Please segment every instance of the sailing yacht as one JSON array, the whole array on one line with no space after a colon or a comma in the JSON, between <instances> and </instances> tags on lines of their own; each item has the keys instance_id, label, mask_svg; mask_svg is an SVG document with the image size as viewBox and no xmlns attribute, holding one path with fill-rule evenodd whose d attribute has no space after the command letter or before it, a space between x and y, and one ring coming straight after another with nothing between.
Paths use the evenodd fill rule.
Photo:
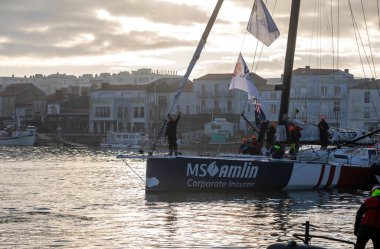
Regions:
<instances>
[{"instance_id":1,"label":"sailing yacht","mask_svg":"<svg viewBox=\"0 0 380 249\"><path fill-rule=\"evenodd\" d=\"M147 158L146 167L146 192L185 191L258 191L264 190L277 191L312 190L331 188L358 188L371 186L379 180L380 176L378 150L374 148L367 148L362 152L360 157L349 157L356 153L340 147L333 151L326 149L318 159L312 158L291 158L274 159L268 156L236 154L208 156L180 155L173 156L155 155L150 154ZM288 113L289 97L291 85L299 13L300 9L300 0L292 0L287 49L285 62L278 131L279 135L287 134L285 129ZM249 26L253 33L260 34L270 31L262 42L270 45L278 35L272 20L267 16L268 12L261 0L256 0L259 5L254 5L253 11L261 11L261 22L265 26L256 26L251 19ZM223 1L219 0L208 23L182 82L185 83L206 41ZM170 114L180 94L181 86L173 101L169 112ZM237 82L235 87L245 91L250 90ZM250 77L243 66L243 72L242 77L246 79ZM165 120L161 132L165 127ZM253 90L252 95L257 94ZM365 138L359 136L359 140Z\"/></svg>"}]
</instances>

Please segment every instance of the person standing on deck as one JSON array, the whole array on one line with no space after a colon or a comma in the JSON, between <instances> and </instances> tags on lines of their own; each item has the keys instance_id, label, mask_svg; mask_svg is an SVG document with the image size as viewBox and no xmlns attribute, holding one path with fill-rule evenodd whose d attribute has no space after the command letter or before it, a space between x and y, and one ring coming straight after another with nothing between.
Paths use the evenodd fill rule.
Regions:
<instances>
[{"instance_id":1,"label":"person standing on deck","mask_svg":"<svg viewBox=\"0 0 380 249\"><path fill-rule=\"evenodd\" d=\"M328 134L329 126L323 117L321 120L317 126L318 126L320 133L320 138L321 148L323 149L327 149L328 143Z\"/></svg>"},{"instance_id":2,"label":"person standing on deck","mask_svg":"<svg viewBox=\"0 0 380 249\"><path fill-rule=\"evenodd\" d=\"M267 150L270 150L272 147L274 143L276 130L274 123L271 123L267 130L266 137L266 146Z\"/></svg>"},{"instance_id":3,"label":"person standing on deck","mask_svg":"<svg viewBox=\"0 0 380 249\"><path fill-rule=\"evenodd\" d=\"M356 217L354 228L354 233L357 237L355 249L364 249L368 241L371 239L373 243L375 249L380 249L380 185L375 185L371 191L371 197L367 198L361 205L357 212Z\"/></svg>"},{"instance_id":4,"label":"person standing on deck","mask_svg":"<svg viewBox=\"0 0 380 249\"><path fill-rule=\"evenodd\" d=\"M168 118L169 120L167 124L165 135L166 138L167 136L168 141L169 151L169 155L173 155L173 150L176 156L177 154L177 124L180 118L181 114L181 112L179 112L175 120L172 115L168 114Z\"/></svg>"},{"instance_id":5,"label":"person standing on deck","mask_svg":"<svg viewBox=\"0 0 380 249\"><path fill-rule=\"evenodd\" d=\"M294 124L290 124L289 129L289 139L290 147L289 154L292 159L295 159L296 153L298 153L299 149L299 141L301 136L298 126L297 128Z\"/></svg>"}]
</instances>

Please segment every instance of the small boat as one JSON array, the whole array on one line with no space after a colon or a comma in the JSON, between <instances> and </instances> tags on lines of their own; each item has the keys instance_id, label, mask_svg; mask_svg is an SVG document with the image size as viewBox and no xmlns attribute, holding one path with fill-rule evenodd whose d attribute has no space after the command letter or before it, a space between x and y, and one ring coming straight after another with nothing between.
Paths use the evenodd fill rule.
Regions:
<instances>
[{"instance_id":1,"label":"small boat","mask_svg":"<svg viewBox=\"0 0 380 249\"><path fill-rule=\"evenodd\" d=\"M12 126L8 127L4 130L0 131L0 146L33 146L37 144L37 128L34 126L20 126L22 125Z\"/></svg>"},{"instance_id":2,"label":"small boat","mask_svg":"<svg viewBox=\"0 0 380 249\"><path fill-rule=\"evenodd\" d=\"M140 133L134 132L108 132L107 137L102 143L100 143L101 148L106 148L125 149L142 149L148 141L148 134L144 135Z\"/></svg>"}]
</instances>

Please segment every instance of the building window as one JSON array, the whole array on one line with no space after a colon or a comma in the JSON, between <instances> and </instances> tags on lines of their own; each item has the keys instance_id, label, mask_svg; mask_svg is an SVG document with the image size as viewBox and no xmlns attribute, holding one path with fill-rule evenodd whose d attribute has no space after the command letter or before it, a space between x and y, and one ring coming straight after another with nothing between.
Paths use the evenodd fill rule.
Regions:
<instances>
[{"instance_id":1,"label":"building window","mask_svg":"<svg viewBox=\"0 0 380 249\"><path fill-rule=\"evenodd\" d=\"M109 118L111 115L111 110L110 112L111 108L109 107L96 107L95 112L95 117L96 117L100 118L98 117Z\"/></svg>"},{"instance_id":2,"label":"building window","mask_svg":"<svg viewBox=\"0 0 380 249\"><path fill-rule=\"evenodd\" d=\"M229 100L227 102L227 112L230 112L228 113L232 112L232 102L233 101Z\"/></svg>"},{"instance_id":3,"label":"building window","mask_svg":"<svg viewBox=\"0 0 380 249\"><path fill-rule=\"evenodd\" d=\"M167 104L167 100L166 96L159 96L158 99L158 105L161 106L166 106Z\"/></svg>"},{"instance_id":4,"label":"building window","mask_svg":"<svg viewBox=\"0 0 380 249\"><path fill-rule=\"evenodd\" d=\"M186 105L186 114L190 114L190 106L188 105Z\"/></svg>"},{"instance_id":5,"label":"building window","mask_svg":"<svg viewBox=\"0 0 380 249\"><path fill-rule=\"evenodd\" d=\"M145 114L144 116L145 109L144 111L144 107L140 107L139 110L139 118L144 118Z\"/></svg>"},{"instance_id":6,"label":"building window","mask_svg":"<svg viewBox=\"0 0 380 249\"><path fill-rule=\"evenodd\" d=\"M270 114L276 114L276 110L277 110L276 104L270 104Z\"/></svg>"},{"instance_id":7,"label":"building window","mask_svg":"<svg viewBox=\"0 0 380 249\"><path fill-rule=\"evenodd\" d=\"M335 86L334 89L334 96L336 97L340 97L341 95L341 88L339 86Z\"/></svg>"},{"instance_id":8,"label":"building window","mask_svg":"<svg viewBox=\"0 0 380 249\"><path fill-rule=\"evenodd\" d=\"M334 101L333 106L333 112L340 112L340 102L338 101Z\"/></svg>"},{"instance_id":9,"label":"building window","mask_svg":"<svg viewBox=\"0 0 380 249\"><path fill-rule=\"evenodd\" d=\"M118 118L123 118L127 117L128 109L129 108L125 107L119 106L118 109Z\"/></svg>"},{"instance_id":10,"label":"building window","mask_svg":"<svg viewBox=\"0 0 380 249\"><path fill-rule=\"evenodd\" d=\"M307 93L307 88L305 87L301 87L300 91L302 96L305 96Z\"/></svg>"},{"instance_id":11,"label":"building window","mask_svg":"<svg viewBox=\"0 0 380 249\"><path fill-rule=\"evenodd\" d=\"M204 113L206 110L206 101L205 100L201 100L201 113Z\"/></svg>"},{"instance_id":12,"label":"building window","mask_svg":"<svg viewBox=\"0 0 380 249\"><path fill-rule=\"evenodd\" d=\"M322 88L321 86L321 94L322 96L326 96L327 94L327 87L323 86Z\"/></svg>"},{"instance_id":13,"label":"building window","mask_svg":"<svg viewBox=\"0 0 380 249\"><path fill-rule=\"evenodd\" d=\"M272 99L276 99L276 92L270 92L270 98Z\"/></svg>"},{"instance_id":14,"label":"building window","mask_svg":"<svg viewBox=\"0 0 380 249\"><path fill-rule=\"evenodd\" d=\"M370 92L364 92L364 103L370 103Z\"/></svg>"},{"instance_id":15,"label":"building window","mask_svg":"<svg viewBox=\"0 0 380 249\"><path fill-rule=\"evenodd\" d=\"M215 110L217 108L219 108L219 100L214 100L214 106Z\"/></svg>"},{"instance_id":16,"label":"building window","mask_svg":"<svg viewBox=\"0 0 380 249\"><path fill-rule=\"evenodd\" d=\"M219 91L218 88L219 87L216 83L214 86L214 94L217 95Z\"/></svg>"},{"instance_id":17,"label":"building window","mask_svg":"<svg viewBox=\"0 0 380 249\"><path fill-rule=\"evenodd\" d=\"M139 108L138 107L134 107L134 112L133 116L134 118L138 118Z\"/></svg>"},{"instance_id":18,"label":"building window","mask_svg":"<svg viewBox=\"0 0 380 249\"><path fill-rule=\"evenodd\" d=\"M364 107L364 118L370 118L370 107Z\"/></svg>"}]
</instances>

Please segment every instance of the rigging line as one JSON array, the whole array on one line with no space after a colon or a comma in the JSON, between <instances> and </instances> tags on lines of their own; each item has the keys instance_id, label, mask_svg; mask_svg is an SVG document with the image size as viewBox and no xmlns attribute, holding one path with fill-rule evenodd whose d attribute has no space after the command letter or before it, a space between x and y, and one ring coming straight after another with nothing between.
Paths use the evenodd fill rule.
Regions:
<instances>
[{"instance_id":1,"label":"rigging line","mask_svg":"<svg viewBox=\"0 0 380 249\"><path fill-rule=\"evenodd\" d=\"M376 70L374 61L372 49L371 42L370 42L368 29L366 17L363 4L363 0L361 0L361 5L364 19L366 30L368 42L369 47L370 51L371 58L372 60L372 64L374 72L375 79L376 78L377 78L376 74Z\"/></svg>"},{"instance_id":2,"label":"rigging line","mask_svg":"<svg viewBox=\"0 0 380 249\"><path fill-rule=\"evenodd\" d=\"M337 19L338 17L337 30L338 28L337 33L337 68L341 67L339 65L340 60L339 62L339 60L340 56L339 58L339 49L340 41L339 43L340 37L340 0L338 0L338 14L336 15L338 15Z\"/></svg>"},{"instance_id":3,"label":"rigging line","mask_svg":"<svg viewBox=\"0 0 380 249\"><path fill-rule=\"evenodd\" d=\"M377 0L377 12L378 16L379 28L380 30L380 13L379 4L379 0Z\"/></svg>"},{"instance_id":4,"label":"rigging line","mask_svg":"<svg viewBox=\"0 0 380 249\"><path fill-rule=\"evenodd\" d=\"M311 67L311 58L313 46L314 35L316 18L316 3L317 3L315 0L314 4L315 2L314 11L313 21L312 30L312 35L310 43L309 58L309 64Z\"/></svg>"},{"instance_id":5,"label":"rigging line","mask_svg":"<svg viewBox=\"0 0 380 249\"><path fill-rule=\"evenodd\" d=\"M318 61L319 69L323 68L322 67L322 17L322 0L319 0L318 12L319 12L318 29L318 54L319 52Z\"/></svg>"},{"instance_id":6,"label":"rigging line","mask_svg":"<svg viewBox=\"0 0 380 249\"><path fill-rule=\"evenodd\" d=\"M134 169L130 166L125 158L122 158L122 160L133 173L137 176L145 183L145 181Z\"/></svg>"},{"instance_id":7,"label":"rigging line","mask_svg":"<svg viewBox=\"0 0 380 249\"><path fill-rule=\"evenodd\" d=\"M363 63L359 46L358 41L358 35L360 38L360 33L359 33L357 25L355 19L352 9L351 2L352 1L348 0L348 2L350 9L352 20L354 31L355 36L360 60L363 72L364 78L367 78L366 75L364 68ZM379 116L374 102L372 98L371 93L370 95L371 101L375 112L378 119L379 119ZM368 89L370 93L370 90L369 84L370 83L366 82L367 86L367 90ZM365 50L364 51L365 53Z\"/></svg>"},{"instance_id":8,"label":"rigging line","mask_svg":"<svg viewBox=\"0 0 380 249\"><path fill-rule=\"evenodd\" d=\"M332 0L330 0L330 11L331 25L331 29L332 37L331 41L332 45L333 61L333 69L335 69L335 54L334 37L334 29L333 12L333 7ZM336 78L334 76L334 82Z\"/></svg>"},{"instance_id":9,"label":"rigging line","mask_svg":"<svg viewBox=\"0 0 380 249\"><path fill-rule=\"evenodd\" d=\"M369 34L367 24L366 17L363 4L363 1L361 0L361 4L363 15L365 22L366 29L368 42L370 50L370 52L372 60L372 64L374 72L375 79L377 78L375 65L373 56L371 43L369 38ZM379 119L379 116L377 112L376 108L374 104L373 98L370 90L370 86L368 82L367 83L367 89L369 90L370 94L371 101L373 105L374 109L375 112L378 119ZM380 96L380 90L376 87L378 95Z\"/></svg>"},{"instance_id":10,"label":"rigging line","mask_svg":"<svg viewBox=\"0 0 380 249\"><path fill-rule=\"evenodd\" d=\"M360 59L363 72L365 78L366 78L365 67L364 69L363 61L361 57L361 55L359 43L358 41L360 41L361 44L363 49L364 54L368 64L370 65L366 51L364 47L364 44L361 36L359 30L354 14L352 8L351 4L351 0L348 0L349 5L352 19L353 24L354 28L354 31L356 39L356 43ZM371 66L369 69L370 69L371 75L373 75Z\"/></svg>"}]
</instances>

